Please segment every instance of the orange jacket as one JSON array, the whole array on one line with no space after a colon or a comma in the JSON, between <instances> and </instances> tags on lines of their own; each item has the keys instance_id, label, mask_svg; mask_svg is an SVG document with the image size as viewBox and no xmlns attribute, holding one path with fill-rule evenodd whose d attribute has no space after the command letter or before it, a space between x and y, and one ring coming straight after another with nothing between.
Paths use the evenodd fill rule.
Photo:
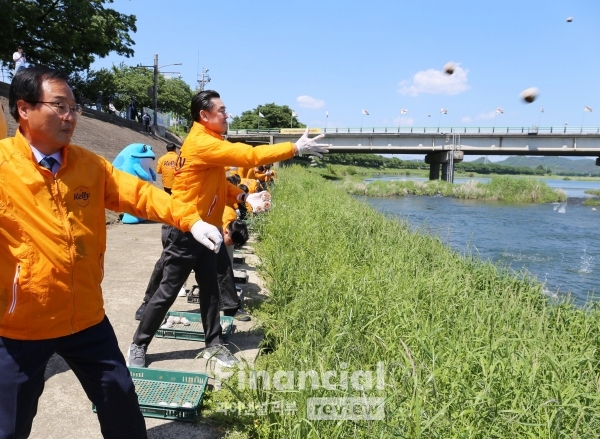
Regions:
<instances>
[{"instance_id":1,"label":"orange jacket","mask_svg":"<svg viewBox=\"0 0 600 439\"><path fill-rule=\"evenodd\" d=\"M223 219L223 230L225 230L229 223L233 222L233 221L237 220L237 214L233 208L229 206L226 205L224 208Z\"/></svg>"},{"instance_id":2,"label":"orange jacket","mask_svg":"<svg viewBox=\"0 0 600 439\"><path fill-rule=\"evenodd\" d=\"M157 173L162 175L162 179L163 187L168 188L172 188L174 176L176 162L178 155L175 151L170 151L158 159L157 169Z\"/></svg>"},{"instance_id":3,"label":"orange jacket","mask_svg":"<svg viewBox=\"0 0 600 439\"><path fill-rule=\"evenodd\" d=\"M243 184L247 186L249 191L248 193L251 194L257 192L258 188L258 181L255 179L249 180L251 179L242 179L240 184Z\"/></svg>"},{"instance_id":4,"label":"orange jacket","mask_svg":"<svg viewBox=\"0 0 600 439\"><path fill-rule=\"evenodd\" d=\"M275 162L293 157L294 153L294 144L289 142L273 145L266 145L254 147L240 143L232 143L225 140L218 134L211 131L195 121L181 149L178 159L172 193L173 197L185 203L194 203L203 220L218 227L222 227L222 219L224 207L229 198L229 204L233 203L242 190L231 184L226 180L223 170L225 166L251 167Z\"/></svg>"},{"instance_id":5,"label":"orange jacket","mask_svg":"<svg viewBox=\"0 0 600 439\"><path fill-rule=\"evenodd\" d=\"M1 140L7 137L7 124L4 113L3 108L1 102L0 104L0 140Z\"/></svg>"},{"instance_id":6,"label":"orange jacket","mask_svg":"<svg viewBox=\"0 0 600 439\"><path fill-rule=\"evenodd\" d=\"M170 197L167 193L136 177L117 170L106 160L89 151L74 145L63 148L61 169L55 175L38 164L26 139L17 131L16 136L0 141L0 282L0 336L22 340L38 340L60 337L78 332L101 322L104 317L102 290L103 265L106 243L105 208L167 223L187 231L200 217L192 205L185 206Z\"/></svg>"},{"instance_id":7,"label":"orange jacket","mask_svg":"<svg viewBox=\"0 0 600 439\"><path fill-rule=\"evenodd\" d=\"M255 174L256 174L256 170L253 168L251 168L247 170L245 178L250 179L256 179Z\"/></svg>"}]
</instances>

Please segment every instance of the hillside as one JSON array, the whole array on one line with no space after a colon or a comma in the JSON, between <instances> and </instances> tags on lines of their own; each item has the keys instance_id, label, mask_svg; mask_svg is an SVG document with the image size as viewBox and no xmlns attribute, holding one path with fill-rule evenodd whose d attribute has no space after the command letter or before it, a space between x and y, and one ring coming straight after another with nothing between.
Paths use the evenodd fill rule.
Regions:
<instances>
[{"instance_id":1,"label":"hillside","mask_svg":"<svg viewBox=\"0 0 600 439\"><path fill-rule=\"evenodd\" d=\"M512 156L502 161L494 162L497 165L523 167L535 168L539 166L550 170L554 173L596 174L600 173L600 167L596 166L594 159L582 158L576 158L572 159L563 157ZM476 161L482 163L485 158L481 158Z\"/></svg>"}]
</instances>

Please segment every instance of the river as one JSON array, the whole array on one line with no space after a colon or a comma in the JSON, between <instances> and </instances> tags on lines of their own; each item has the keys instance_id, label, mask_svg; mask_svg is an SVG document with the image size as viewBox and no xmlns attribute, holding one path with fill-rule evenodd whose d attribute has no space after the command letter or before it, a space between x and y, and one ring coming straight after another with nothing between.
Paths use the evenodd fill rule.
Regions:
<instances>
[{"instance_id":1,"label":"river","mask_svg":"<svg viewBox=\"0 0 600 439\"><path fill-rule=\"evenodd\" d=\"M589 298L600 301L600 208L595 209L581 205L587 189L600 189L600 182L592 181L560 180L546 179L549 186L563 189L569 198L566 203L520 205L443 197L413 196L385 198L360 197L381 212L406 219L414 230L436 235L459 252L477 254L483 259L502 263L517 271L526 270L544 283L544 291L550 296L571 293L578 304L582 304ZM377 180L390 180L399 178L383 177ZM470 179L456 179L457 184Z\"/></svg>"}]
</instances>

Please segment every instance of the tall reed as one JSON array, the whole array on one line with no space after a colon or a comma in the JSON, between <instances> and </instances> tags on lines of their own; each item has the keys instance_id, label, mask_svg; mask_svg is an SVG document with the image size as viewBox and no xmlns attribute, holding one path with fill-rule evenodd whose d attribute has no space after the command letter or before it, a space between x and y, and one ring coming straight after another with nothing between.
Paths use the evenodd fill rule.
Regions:
<instances>
[{"instance_id":1,"label":"tall reed","mask_svg":"<svg viewBox=\"0 0 600 439\"><path fill-rule=\"evenodd\" d=\"M458 198L475 199L523 203L543 203L559 201L563 201L567 198L565 192L560 189L552 189L544 182L534 178L519 178L503 176L493 177L489 183L477 182L473 180L460 184L452 184L441 180L423 181L402 180L398 181L375 181L368 183L361 182L354 179L346 179L342 184L347 193L354 195L363 195L377 197L416 195L435 195L450 196Z\"/></svg>"},{"instance_id":2,"label":"tall reed","mask_svg":"<svg viewBox=\"0 0 600 439\"><path fill-rule=\"evenodd\" d=\"M298 409L285 414L273 410L244 418L250 437L268 438L596 438L600 429L600 313L593 304L579 310L569 300L549 304L541 285L528 276L453 251L436 238L411 232L405 223L388 218L345 193L343 188L296 167L282 171L273 194L273 209L256 224L260 240L255 248L262 261L260 271L272 295L259 312L265 333L264 354L258 358L254 369L272 374L279 370L295 372L290 390L251 389L232 379L229 384L233 396L246 406L282 400ZM308 420L306 408L309 397L381 397L385 398L385 420ZM342 371L376 371L378 362L383 362L385 388L357 391L353 387L329 389L299 389L298 371L336 371L338 380Z\"/></svg>"}]
</instances>

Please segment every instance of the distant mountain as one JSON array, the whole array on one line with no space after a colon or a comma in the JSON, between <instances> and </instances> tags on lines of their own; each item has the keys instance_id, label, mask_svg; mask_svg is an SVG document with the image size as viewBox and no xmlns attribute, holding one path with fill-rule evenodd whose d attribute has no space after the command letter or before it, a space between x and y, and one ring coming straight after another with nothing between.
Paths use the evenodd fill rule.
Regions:
<instances>
[{"instance_id":1,"label":"distant mountain","mask_svg":"<svg viewBox=\"0 0 600 439\"><path fill-rule=\"evenodd\" d=\"M595 165L595 160L584 158L576 158L576 159L561 157L548 157L526 156L512 156L502 161L494 162L494 164L508 166L536 168L541 165L543 167L550 170L554 173L567 173L590 174L600 174L600 167ZM485 158L483 157L473 161L479 163L485 163Z\"/></svg>"}]
</instances>

